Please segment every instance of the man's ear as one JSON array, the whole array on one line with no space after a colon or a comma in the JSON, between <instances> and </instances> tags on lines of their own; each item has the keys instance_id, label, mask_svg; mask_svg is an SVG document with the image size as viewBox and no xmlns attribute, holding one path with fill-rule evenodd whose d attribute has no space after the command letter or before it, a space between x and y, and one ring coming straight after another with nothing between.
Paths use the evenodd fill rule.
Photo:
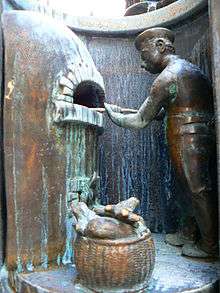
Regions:
<instances>
[{"instance_id":1,"label":"man's ear","mask_svg":"<svg viewBox=\"0 0 220 293\"><path fill-rule=\"evenodd\" d=\"M159 39L157 40L156 41L156 46L160 53L164 53L166 49L166 45L164 40L163 39Z\"/></svg>"}]
</instances>

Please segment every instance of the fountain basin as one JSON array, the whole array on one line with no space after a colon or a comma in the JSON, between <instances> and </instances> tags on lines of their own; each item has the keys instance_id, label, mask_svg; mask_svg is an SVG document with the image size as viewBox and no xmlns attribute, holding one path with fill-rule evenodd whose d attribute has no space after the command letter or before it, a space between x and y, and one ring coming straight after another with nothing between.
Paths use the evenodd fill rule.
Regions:
<instances>
[{"instance_id":1,"label":"fountain basin","mask_svg":"<svg viewBox=\"0 0 220 293\"><path fill-rule=\"evenodd\" d=\"M78 235L74 244L75 260L76 269L78 273L77 282L86 287L94 292L138 292L146 287L153 271L155 260L155 249L153 239L149 230L141 236L134 236L127 238L115 240L103 239L93 239Z\"/></svg>"}]
</instances>

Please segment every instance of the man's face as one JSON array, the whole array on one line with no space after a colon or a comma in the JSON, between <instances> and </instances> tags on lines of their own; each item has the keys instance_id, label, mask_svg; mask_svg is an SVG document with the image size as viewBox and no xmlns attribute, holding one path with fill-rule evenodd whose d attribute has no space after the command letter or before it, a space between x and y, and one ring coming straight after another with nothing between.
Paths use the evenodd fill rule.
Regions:
<instances>
[{"instance_id":1,"label":"man's face","mask_svg":"<svg viewBox=\"0 0 220 293\"><path fill-rule=\"evenodd\" d=\"M141 50L140 50L142 62L142 66L141 67L145 69L147 71L154 74L162 72L161 71L160 67L161 55L154 44L149 42L148 44L144 44Z\"/></svg>"}]
</instances>

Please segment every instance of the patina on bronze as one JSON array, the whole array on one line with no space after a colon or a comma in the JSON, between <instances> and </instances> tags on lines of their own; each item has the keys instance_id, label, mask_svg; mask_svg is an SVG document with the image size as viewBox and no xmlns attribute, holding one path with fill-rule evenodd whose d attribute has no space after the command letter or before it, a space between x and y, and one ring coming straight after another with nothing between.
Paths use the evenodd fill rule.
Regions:
<instances>
[{"instance_id":1,"label":"patina on bronze","mask_svg":"<svg viewBox=\"0 0 220 293\"><path fill-rule=\"evenodd\" d=\"M136 114L122 114L119 107L107 105L105 105L108 115L114 123L124 128L139 129L146 127L160 113L165 111L167 115L167 139L171 158L178 178L182 183L182 187L187 187L188 201L191 201L195 217L200 233L200 235L194 244L183 244L182 254L189 256L206 258L217 254L217 225L218 221L217 210L217 195L215 191L214 184L215 162L215 148L215 130L213 120L214 115L212 87L209 80L201 71L198 67L181 58L175 54L174 41L174 35L170 30L162 28L154 28L145 31L136 37L135 44L136 48L141 52L142 66L145 70L155 74L160 73L152 85L149 96L144 102Z\"/></svg>"},{"instance_id":2,"label":"patina on bronze","mask_svg":"<svg viewBox=\"0 0 220 293\"><path fill-rule=\"evenodd\" d=\"M84 101L80 100L80 93L83 85L84 92L92 92L91 96L87 93L87 106L103 106L101 99L104 94L104 86L102 78L86 48L77 36L63 25L37 13L22 11L11 11L3 14L2 19L4 42L4 66L5 70L4 79L4 122L4 155L5 191L7 198L7 221L5 245L6 264L8 270L17 273L42 269L44 270L60 263L61 255L64 255L66 263L71 256L70 245L64 244L72 241L67 232L68 212L66 206L66 202L74 197L76 190L81 192L81 198L86 197L89 189L88 185L93 174L97 172L98 167L98 136L103 130L103 118L101 114L97 113L82 105ZM10 277L10 281L14 286L14 273Z\"/></svg>"},{"instance_id":3,"label":"patina on bronze","mask_svg":"<svg viewBox=\"0 0 220 293\"><path fill-rule=\"evenodd\" d=\"M85 202L81 202L77 205L71 203L71 208L76 220L75 228L77 232L77 236L74 243L75 259L75 263L78 275L78 283L92 290L92 292L139 292L146 288L154 267L155 257L155 249L153 239L142 218L133 212L136 207L139 203L138 199L133 197L116 205L103 206L95 204L91 210Z\"/></svg>"}]
</instances>

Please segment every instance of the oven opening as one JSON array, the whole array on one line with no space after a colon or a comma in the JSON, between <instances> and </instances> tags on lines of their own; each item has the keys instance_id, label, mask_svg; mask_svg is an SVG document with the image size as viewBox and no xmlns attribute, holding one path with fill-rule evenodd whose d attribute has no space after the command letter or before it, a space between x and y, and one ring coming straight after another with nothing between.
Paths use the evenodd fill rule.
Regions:
<instances>
[{"instance_id":1,"label":"oven opening","mask_svg":"<svg viewBox=\"0 0 220 293\"><path fill-rule=\"evenodd\" d=\"M74 104L77 104L85 106L89 108L103 108L104 106L104 101L105 95L104 91L100 85L92 81L82 81L77 87L75 91L73 96L74 100Z\"/></svg>"}]
</instances>

